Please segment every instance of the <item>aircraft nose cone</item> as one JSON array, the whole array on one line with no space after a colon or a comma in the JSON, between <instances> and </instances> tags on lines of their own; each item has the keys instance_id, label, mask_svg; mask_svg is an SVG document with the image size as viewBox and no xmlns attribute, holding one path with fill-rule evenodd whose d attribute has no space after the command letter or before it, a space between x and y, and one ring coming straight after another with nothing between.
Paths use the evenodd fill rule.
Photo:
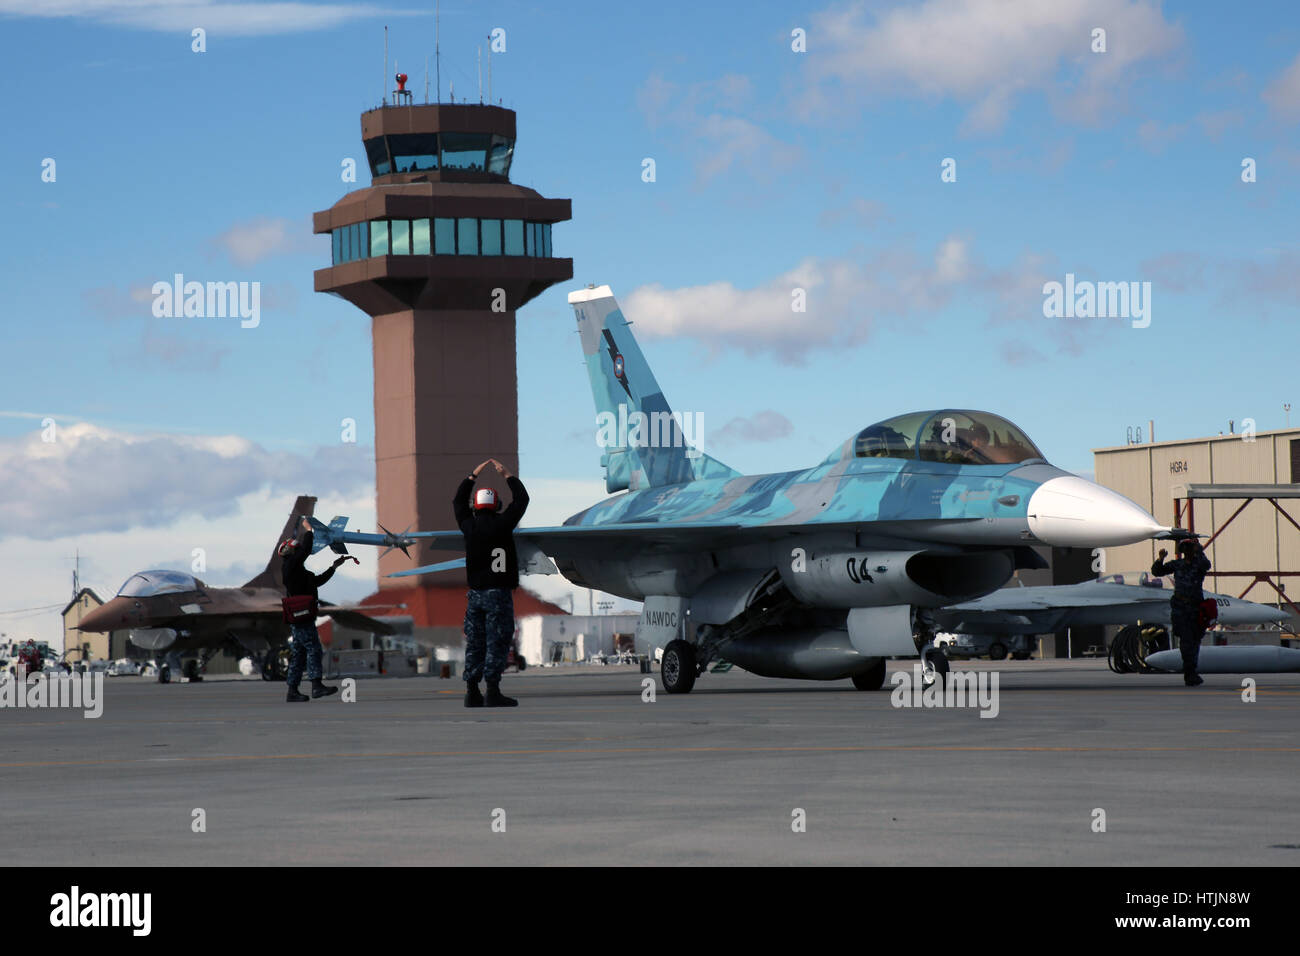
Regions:
<instances>
[{"instance_id":1,"label":"aircraft nose cone","mask_svg":"<svg viewBox=\"0 0 1300 956\"><path fill-rule=\"evenodd\" d=\"M1148 512L1126 497L1087 480L1073 476L1063 476L1047 480L1032 493L1027 508L1029 530L1040 541L1051 546L1092 548L1130 544L1145 540L1164 530Z\"/></svg>"},{"instance_id":2,"label":"aircraft nose cone","mask_svg":"<svg viewBox=\"0 0 1300 956\"><path fill-rule=\"evenodd\" d=\"M108 605L103 605L87 613L80 621L76 627L80 631L98 632L110 630L109 622L110 618L116 616L116 612L110 611Z\"/></svg>"}]
</instances>

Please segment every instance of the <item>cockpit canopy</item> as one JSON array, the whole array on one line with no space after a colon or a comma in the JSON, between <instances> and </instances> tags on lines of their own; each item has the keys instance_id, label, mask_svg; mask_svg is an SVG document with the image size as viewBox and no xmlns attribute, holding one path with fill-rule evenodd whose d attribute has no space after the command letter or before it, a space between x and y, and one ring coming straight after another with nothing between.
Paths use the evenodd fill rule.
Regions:
<instances>
[{"instance_id":1,"label":"cockpit canopy","mask_svg":"<svg viewBox=\"0 0 1300 956\"><path fill-rule=\"evenodd\" d=\"M1011 464L1043 458L1042 453L1018 427L997 415L980 411L950 409L909 413L866 427L852 441L852 457L872 457L895 458L969 465Z\"/></svg>"},{"instance_id":2,"label":"cockpit canopy","mask_svg":"<svg viewBox=\"0 0 1300 956\"><path fill-rule=\"evenodd\" d=\"M204 586L198 579L186 573L168 570L150 570L135 574L127 580L119 591L117 596L146 597L167 593L178 593L199 590Z\"/></svg>"}]
</instances>

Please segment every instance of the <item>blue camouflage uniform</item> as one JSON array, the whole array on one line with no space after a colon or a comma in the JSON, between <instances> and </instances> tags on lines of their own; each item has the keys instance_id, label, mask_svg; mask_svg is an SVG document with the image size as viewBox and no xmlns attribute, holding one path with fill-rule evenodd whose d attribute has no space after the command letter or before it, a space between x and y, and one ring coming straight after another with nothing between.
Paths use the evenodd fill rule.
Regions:
<instances>
[{"instance_id":1,"label":"blue camouflage uniform","mask_svg":"<svg viewBox=\"0 0 1300 956\"><path fill-rule=\"evenodd\" d=\"M305 661L308 679L314 682L322 678L322 648L315 622L312 618L305 624L291 624L292 644L287 676L287 687L296 688L302 678ZM284 559L282 566L282 576L286 592L289 596L305 596L318 597L318 588L328 582L337 568L332 566L322 573L316 574L305 567L305 561L312 551L314 540L313 534L309 531L302 536L297 548Z\"/></svg>"},{"instance_id":2,"label":"blue camouflage uniform","mask_svg":"<svg viewBox=\"0 0 1300 956\"><path fill-rule=\"evenodd\" d=\"M1168 562L1157 559L1151 567L1151 573L1157 576L1174 575L1174 590L1171 600L1171 624L1174 635L1178 638L1185 680L1190 682L1197 677L1197 665L1200 645L1205 629L1201 620L1200 604L1204 598L1203 581L1212 565L1199 547L1190 558L1181 558Z\"/></svg>"},{"instance_id":3,"label":"blue camouflage uniform","mask_svg":"<svg viewBox=\"0 0 1300 956\"><path fill-rule=\"evenodd\" d=\"M514 633L514 617L512 591L501 588L487 589L471 589L468 593L468 601L464 624L466 640L464 678L467 682L476 683L484 677L489 684L499 682L505 668Z\"/></svg>"}]
</instances>

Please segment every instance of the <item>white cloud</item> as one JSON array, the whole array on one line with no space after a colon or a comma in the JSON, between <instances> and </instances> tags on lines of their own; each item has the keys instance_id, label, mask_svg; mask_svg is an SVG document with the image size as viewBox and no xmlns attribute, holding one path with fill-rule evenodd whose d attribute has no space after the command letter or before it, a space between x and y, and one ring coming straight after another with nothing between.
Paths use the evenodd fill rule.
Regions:
<instances>
[{"instance_id":1,"label":"white cloud","mask_svg":"<svg viewBox=\"0 0 1300 956\"><path fill-rule=\"evenodd\" d=\"M1148 120L1140 124L1137 131L1139 140L1144 149L1156 154L1162 153L1166 147L1183 135L1187 128L1187 124L1171 124L1163 126L1154 120Z\"/></svg>"},{"instance_id":2,"label":"white cloud","mask_svg":"<svg viewBox=\"0 0 1300 956\"><path fill-rule=\"evenodd\" d=\"M0 0L0 16L55 19L81 18L129 28L159 32L178 32L186 35L197 26L205 29L211 38L223 36L251 36L278 35L328 29L362 18L422 15L424 11L395 10L364 4L319 4L299 2L233 2L226 0L48 0L32 3L27 0Z\"/></svg>"},{"instance_id":3,"label":"white cloud","mask_svg":"<svg viewBox=\"0 0 1300 956\"><path fill-rule=\"evenodd\" d=\"M760 411L749 417L737 417L732 419L712 435L712 443L720 447L757 442L772 441L787 437L795 432L793 424L785 415L769 409Z\"/></svg>"},{"instance_id":4,"label":"white cloud","mask_svg":"<svg viewBox=\"0 0 1300 956\"><path fill-rule=\"evenodd\" d=\"M211 243L220 248L238 265L248 266L274 256L316 250L310 231L304 223L278 218L261 217L247 222L237 223L214 238Z\"/></svg>"},{"instance_id":5,"label":"white cloud","mask_svg":"<svg viewBox=\"0 0 1300 956\"><path fill-rule=\"evenodd\" d=\"M55 441L46 443L39 432L0 441L0 540L10 535L49 540L71 534L163 527L195 514L211 521L231 516L236 499L268 487L274 494L348 495L373 483L373 456L371 450L355 445L321 446L308 455L269 451L239 436L194 436L159 434L131 434L82 423L58 427Z\"/></svg>"},{"instance_id":6,"label":"white cloud","mask_svg":"<svg viewBox=\"0 0 1300 956\"><path fill-rule=\"evenodd\" d=\"M726 172L741 171L761 182L771 182L779 173L796 165L804 156L801 148L783 141L752 120L736 114L752 94L752 83L748 76L728 73L715 81L697 83L683 88L654 73L638 89L635 100L650 129L665 127L674 131L673 143L689 149L694 159L697 182L703 184Z\"/></svg>"},{"instance_id":7,"label":"white cloud","mask_svg":"<svg viewBox=\"0 0 1300 956\"><path fill-rule=\"evenodd\" d=\"M723 281L671 290L657 283L639 287L626 297L624 312L637 322L638 334L645 338L690 337L717 347L734 346L749 354L772 351L785 361L802 362L809 352L827 348L856 345L868 338L880 317L929 316L948 303L958 286L975 280L978 273L965 239L953 236L940 243L929 261L907 251L888 250L859 263L847 258L824 259L810 258L756 288L742 289ZM806 313L793 311L793 291L802 288L808 297Z\"/></svg>"},{"instance_id":8,"label":"white cloud","mask_svg":"<svg viewBox=\"0 0 1300 956\"><path fill-rule=\"evenodd\" d=\"M1289 121L1300 120L1300 54L1289 65L1268 87L1262 95L1277 116Z\"/></svg>"},{"instance_id":9,"label":"white cloud","mask_svg":"<svg viewBox=\"0 0 1300 956\"><path fill-rule=\"evenodd\" d=\"M963 128L968 132L988 132L1002 127L1016 99L1031 90L1046 90L1061 113L1078 122L1096 123L1115 102L1114 92L1132 66L1164 55L1181 44L1181 29L1164 21L1159 6L1150 0L1056 0L1040 3L1007 3L1002 0L929 0L918 5L896 6L877 13L877 5L859 1L829 8L814 16L807 57L814 84L802 102L806 112L842 111L844 99L860 93L908 93L932 99L952 99L969 105ZM1091 52L1091 34L1095 26L1107 30L1107 53Z\"/></svg>"}]
</instances>

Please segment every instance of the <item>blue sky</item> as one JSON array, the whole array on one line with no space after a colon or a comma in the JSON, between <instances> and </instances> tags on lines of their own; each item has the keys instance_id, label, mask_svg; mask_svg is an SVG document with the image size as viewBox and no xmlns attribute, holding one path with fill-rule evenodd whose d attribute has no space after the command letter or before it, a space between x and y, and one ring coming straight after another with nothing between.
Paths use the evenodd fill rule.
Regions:
<instances>
[{"instance_id":1,"label":"blue sky","mask_svg":"<svg viewBox=\"0 0 1300 956\"><path fill-rule=\"evenodd\" d=\"M1250 416L1261 430L1282 427L1293 389L1300 254L1295 228L1300 172L1300 13L1289 3L1165 4L1118 0L1009 5L986 0L931 0L925 3L681 4L453 4L441 11L442 81L476 100L475 49L494 27L506 30L507 52L493 56L493 94L519 115L512 180L573 201L573 220L554 229L554 249L574 259L574 282L550 290L519 313L520 474L551 493L535 517L556 521L601 493L592 408L565 292L588 282L613 285L673 406L703 415L708 451L745 472L809 465L861 426L915 407L984 407L1017 421L1057 465L1089 473L1092 448L1123 443L1126 427L1155 419L1159 439L1210 435ZM382 95L383 41L421 99L433 32L432 4L170 3L58 0L40 6L0 0L0 99L7 136L1 149L6 365L0 400L0 557L11 575L0 589L0 612L66 600L71 553L87 552L82 577L109 593L136 567L183 560L195 535L218 542L209 580L227 584L259 559L293 493L303 489L374 522L369 320L345 301L312 292L312 270L329 262L329 239L310 235L310 217L356 187L339 179L343 159L363 161L358 116ZM179 271L194 279L262 283L262 324L250 330L229 319L154 319L140 290ZM1151 321L1044 318L1042 286L1069 273L1082 280L1151 282ZM1174 394L1178 372L1192 369L1207 385L1193 395ZM38 433L50 415L70 440L43 446ZM340 448L339 421L357 419L359 444ZM790 312L792 288L807 288L808 312ZM207 52L190 51L194 26L207 29ZM373 565L350 581L358 596L373 582ZM1241 182L1243 158L1256 161L1257 182ZM807 53L791 50L793 29L807 31ZM943 159L956 160L956 182L940 181ZM42 182L43 159L56 160L57 181ZM1096 27L1106 30L1106 53L1091 51ZM51 617L20 618L46 636ZM655 159L656 181L642 182L644 158Z\"/></svg>"}]
</instances>

